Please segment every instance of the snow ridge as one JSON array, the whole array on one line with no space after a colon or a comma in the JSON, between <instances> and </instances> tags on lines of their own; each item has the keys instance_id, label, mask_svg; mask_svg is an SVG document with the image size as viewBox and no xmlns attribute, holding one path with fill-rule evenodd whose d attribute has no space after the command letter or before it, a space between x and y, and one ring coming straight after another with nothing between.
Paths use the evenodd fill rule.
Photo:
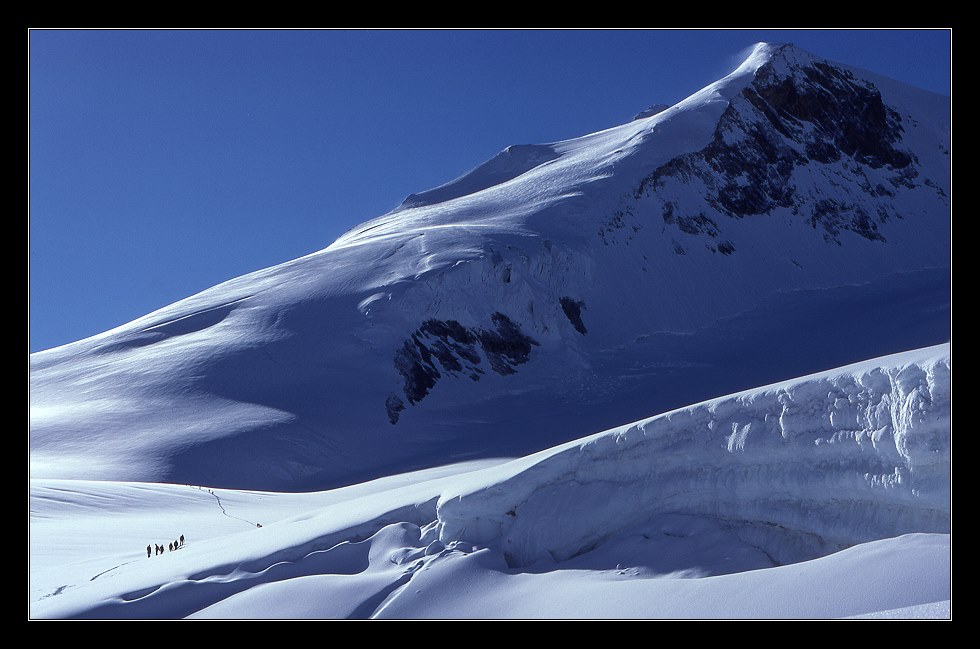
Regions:
<instances>
[{"instance_id":1,"label":"snow ridge","mask_svg":"<svg viewBox=\"0 0 980 649\"><path fill-rule=\"evenodd\" d=\"M408 196L398 208L398 210L436 204L478 192L488 188L514 179L540 165L560 157L558 153L551 145L512 145L475 169L459 178L439 187Z\"/></svg>"},{"instance_id":2,"label":"snow ridge","mask_svg":"<svg viewBox=\"0 0 980 649\"><path fill-rule=\"evenodd\" d=\"M563 561L588 551L606 539L659 514L674 513L715 517L734 527L745 539L765 548L779 564L807 559L868 541L912 532L949 532L950 356L946 345L888 358L881 367L861 365L709 401L618 428L514 462L508 479L457 494L445 493L438 506L441 541L462 540L501 548L510 566L526 566L544 559Z\"/></svg>"}]
</instances>

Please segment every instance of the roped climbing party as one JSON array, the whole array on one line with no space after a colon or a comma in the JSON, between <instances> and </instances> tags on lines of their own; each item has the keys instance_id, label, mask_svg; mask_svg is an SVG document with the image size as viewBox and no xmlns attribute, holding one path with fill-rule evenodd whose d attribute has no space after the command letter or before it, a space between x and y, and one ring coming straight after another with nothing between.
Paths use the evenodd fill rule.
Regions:
<instances>
[{"instance_id":1,"label":"roped climbing party","mask_svg":"<svg viewBox=\"0 0 980 649\"><path fill-rule=\"evenodd\" d=\"M163 554L168 551L174 551L184 546L185 542L184 534L181 534L178 539L169 542L166 548L161 544L157 544L155 543L147 545L146 549L147 557L151 557L151 550L153 555Z\"/></svg>"}]
</instances>

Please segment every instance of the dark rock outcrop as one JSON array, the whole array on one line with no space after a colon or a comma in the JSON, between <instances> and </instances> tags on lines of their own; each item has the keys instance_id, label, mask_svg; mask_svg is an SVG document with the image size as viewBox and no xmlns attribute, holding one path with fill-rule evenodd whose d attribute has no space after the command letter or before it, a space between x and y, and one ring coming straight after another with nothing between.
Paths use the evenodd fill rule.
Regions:
<instances>
[{"instance_id":1,"label":"dark rock outcrop","mask_svg":"<svg viewBox=\"0 0 980 649\"><path fill-rule=\"evenodd\" d=\"M532 348L540 343L522 332L520 326L502 313L496 312L491 315L493 329L469 328L454 320L426 320L394 354L394 367L403 380L403 393L409 404L416 404L426 397L445 372L452 376L465 375L477 382L484 373L480 366L484 357L493 371L501 375L515 374L517 366L529 361ZM398 395L390 394L386 402L386 408L390 422L395 424L406 405Z\"/></svg>"},{"instance_id":2,"label":"dark rock outcrop","mask_svg":"<svg viewBox=\"0 0 980 649\"><path fill-rule=\"evenodd\" d=\"M583 335L587 334L587 330L582 319L581 314L582 309L585 308L585 303L566 296L560 298L560 303L564 313L572 325L579 333Z\"/></svg>"}]
</instances>

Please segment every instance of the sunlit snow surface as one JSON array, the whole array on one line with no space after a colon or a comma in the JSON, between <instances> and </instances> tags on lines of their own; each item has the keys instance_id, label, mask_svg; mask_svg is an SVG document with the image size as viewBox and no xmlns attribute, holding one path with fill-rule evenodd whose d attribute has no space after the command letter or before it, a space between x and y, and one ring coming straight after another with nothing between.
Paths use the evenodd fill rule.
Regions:
<instances>
[{"instance_id":1,"label":"sunlit snow surface","mask_svg":"<svg viewBox=\"0 0 980 649\"><path fill-rule=\"evenodd\" d=\"M774 618L946 618L950 616L950 361L948 344L880 359L708 401L521 458L458 464L325 492L284 494L182 485L36 479L31 481L29 610L33 618ZM185 547L147 558L146 544L170 542L184 534Z\"/></svg>"}]
</instances>

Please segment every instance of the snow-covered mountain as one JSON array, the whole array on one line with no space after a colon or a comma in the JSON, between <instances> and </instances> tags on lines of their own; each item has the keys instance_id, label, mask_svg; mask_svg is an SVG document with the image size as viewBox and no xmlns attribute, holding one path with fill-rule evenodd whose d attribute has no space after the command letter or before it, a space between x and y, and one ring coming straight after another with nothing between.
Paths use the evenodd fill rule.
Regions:
<instances>
[{"instance_id":1,"label":"snow-covered mountain","mask_svg":"<svg viewBox=\"0 0 980 649\"><path fill-rule=\"evenodd\" d=\"M729 618L950 617L950 349L946 344L870 361L695 404L507 462L499 460L461 463L317 493L265 493L187 485L32 479L29 612L33 618ZM151 556L145 545L178 538L188 541L176 551Z\"/></svg>"},{"instance_id":2,"label":"snow-covered mountain","mask_svg":"<svg viewBox=\"0 0 980 649\"><path fill-rule=\"evenodd\" d=\"M950 165L949 99L813 56L792 46L760 44L736 71L672 107L656 106L621 126L564 142L513 146L453 182L408 197L399 208L351 230L322 251L214 287L104 334L31 356L31 474L33 478L161 482L268 490L322 489L472 459L525 455L633 420L741 390L880 355L941 343L949 340Z\"/></svg>"},{"instance_id":3,"label":"snow-covered mountain","mask_svg":"<svg viewBox=\"0 0 980 649\"><path fill-rule=\"evenodd\" d=\"M950 617L950 451L951 447L949 99L813 56L792 46L760 44L736 71L674 106L655 105L624 125L561 143L513 146L453 182L409 196L399 208L353 229L318 253L224 283L102 335L30 356L30 618L729 618Z\"/></svg>"}]
</instances>

